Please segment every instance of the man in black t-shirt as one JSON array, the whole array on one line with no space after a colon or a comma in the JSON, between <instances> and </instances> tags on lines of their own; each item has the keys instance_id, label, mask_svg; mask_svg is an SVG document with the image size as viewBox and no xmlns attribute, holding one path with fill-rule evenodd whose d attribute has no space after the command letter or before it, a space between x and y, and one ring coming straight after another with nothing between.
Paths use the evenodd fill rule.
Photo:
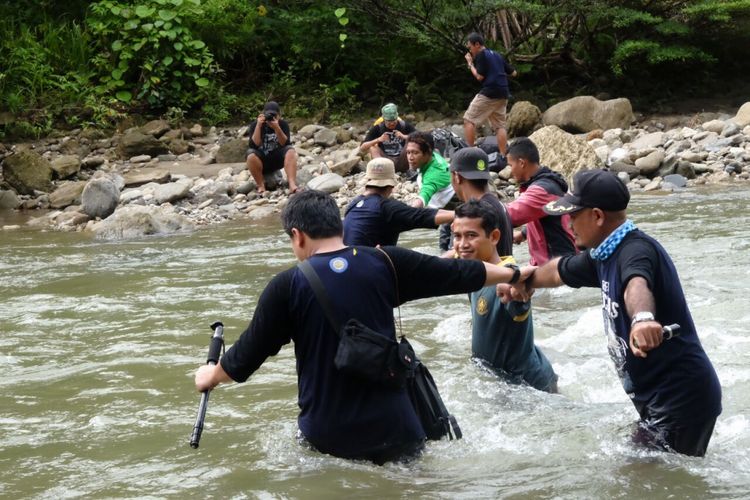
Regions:
<instances>
[{"instance_id":1,"label":"man in black t-shirt","mask_svg":"<svg viewBox=\"0 0 750 500\"><path fill-rule=\"evenodd\" d=\"M298 425L303 436L315 449L338 457L370 460L381 463L417 453L423 446L425 434L405 388L394 389L342 375L333 363L340 340L302 271L296 266L275 276L262 292L252 320L237 342L228 349L217 365L202 365L195 374L195 384L198 391L211 389L222 382L244 382L261 366L268 356L276 355L282 346L293 340L298 376ZM341 215L335 200L327 193L311 190L294 195L281 213L284 230L290 236L292 249L299 261L307 260L318 274L341 325L352 317L385 337L395 338L393 308L414 299L469 292L488 285L525 279L529 275L522 272L481 262L433 257L398 247L384 247L394 269L380 251L367 247L349 247L343 244Z\"/></svg>"},{"instance_id":2,"label":"man in black t-shirt","mask_svg":"<svg viewBox=\"0 0 750 500\"><path fill-rule=\"evenodd\" d=\"M625 391L631 399L641 418L633 437L635 442L654 448L695 456L704 456L721 408L721 388L715 371L700 342L673 262L662 246L654 239L637 229L625 214L630 196L626 187L613 173L601 170L590 170L575 174L573 191L545 206L545 211L551 215L570 214L576 244L590 250L576 255L555 258L536 270L520 291L565 285L573 287L599 287L602 292L604 327L609 352ZM680 335L665 341L662 326L678 323Z\"/></svg>"},{"instance_id":3,"label":"man in black t-shirt","mask_svg":"<svg viewBox=\"0 0 750 500\"><path fill-rule=\"evenodd\" d=\"M390 198L394 186L398 183L393 162L387 158L375 158L368 163L365 176L365 193L353 199L345 210L344 225L344 244L349 245L361 245L373 247L379 245L396 245L401 232L419 228L436 229L440 224L449 223L453 220L453 211L438 209L412 207L400 201Z\"/></svg>"},{"instance_id":4,"label":"man in black t-shirt","mask_svg":"<svg viewBox=\"0 0 750 500\"><path fill-rule=\"evenodd\" d=\"M246 163L251 174L257 185L258 193L264 193L266 189L263 175L274 172L283 168L286 174L290 193L295 193L298 189L296 182L297 154L291 143L291 135L288 123L281 118L280 106L275 101L269 101L264 106L263 111L249 127L250 140Z\"/></svg>"},{"instance_id":5,"label":"man in black t-shirt","mask_svg":"<svg viewBox=\"0 0 750 500\"><path fill-rule=\"evenodd\" d=\"M467 46L468 51L465 56L468 67L475 79L481 82L481 88L479 92L474 98L464 115L464 138L470 146L475 146L476 128L488 120L495 133L499 150L502 155L506 154L507 146L506 117L507 101L510 95L508 81L508 76L516 77L516 70L498 53L485 47L483 36L473 31L468 37Z\"/></svg>"},{"instance_id":6,"label":"man in black t-shirt","mask_svg":"<svg viewBox=\"0 0 750 500\"><path fill-rule=\"evenodd\" d=\"M397 105L388 102L381 110L381 116L368 131L363 142L360 146L361 153L369 153L372 158L390 158L394 163L397 172L407 172L409 168L404 149L408 135L415 130L413 125L399 118Z\"/></svg>"}]
</instances>

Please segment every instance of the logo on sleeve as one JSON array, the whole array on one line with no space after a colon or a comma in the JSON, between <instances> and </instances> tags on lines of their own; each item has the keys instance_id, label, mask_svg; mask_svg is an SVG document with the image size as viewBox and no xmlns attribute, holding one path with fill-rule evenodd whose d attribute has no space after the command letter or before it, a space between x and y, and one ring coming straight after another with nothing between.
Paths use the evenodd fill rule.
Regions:
<instances>
[{"instance_id":1,"label":"logo on sleeve","mask_svg":"<svg viewBox=\"0 0 750 500\"><path fill-rule=\"evenodd\" d=\"M480 297L477 301L476 308L477 313L481 315L486 315L488 312L489 307L488 306L488 302L486 298L484 297Z\"/></svg>"},{"instance_id":2,"label":"logo on sleeve","mask_svg":"<svg viewBox=\"0 0 750 500\"><path fill-rule=\"evenodd\" d=\"M329 266L331 270L337 273L342 273L346 271L348 267L348 261L341 257L335 257L329 261Z\"/></svg>"}]
</instances>

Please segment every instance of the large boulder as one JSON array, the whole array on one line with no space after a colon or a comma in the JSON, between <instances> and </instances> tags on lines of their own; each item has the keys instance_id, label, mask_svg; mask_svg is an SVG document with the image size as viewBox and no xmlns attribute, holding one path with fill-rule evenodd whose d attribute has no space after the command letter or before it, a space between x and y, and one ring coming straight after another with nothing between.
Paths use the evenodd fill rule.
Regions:
<instances>
[{"instance_id":1,"label":"large boulder","mask_svg":"<svg viewBox=\"0 0 750 500\"><path fill-rule=\"evenodd\" d=\"M18 197L14 191L6 190L0 190L0 210L5 209L14 209L18 207L21 203Z\"/></svg>"},{"instance_id":2,"label":"large boulder","mask_svg":"<svg viewBox=\"0 0 750 500\"><path fill-rule=\"evenodd\" d=\"M307 184L308 189L323 191L329 193L333 193L337 192L345 185L345 181L343 177L334 173L326 173L310 180Z\"/></svg>"},{"instance_id":3,"label":"large boulder","mask_svg":"<svg viewBox=\"0 0 750 500\"><path fill-rule=\"evenodd\" d=\"M546 126L533 133L530 138L538 147L540 155L540 163L547 166L556 171L561 173L569 179L578 171L602 167L602 162L594 150L583 137L578 137L568 133L556 126Z\"/></svg>"},{"instance_id":4,"label":"large boulder","mask_svg":"<svg viewBox=\"0 0 750 500\"><path fill-rule=\"evenodd\" d=\"M145 134L138 130L131 130L121 137L117 150L122 158L127 159L141 155L148 155L154 157L159 155L168 153L168 148L165 143L157 139L153 135Z\"/></svg>"},{"instance_id":5,"label":"large boulder","mask_svg":"<svg viewBox=\"0 0 750 500\"><path fill-rule=\"evenodd\" d=\"M337 136L336 132L330 129L326 128L322 128L313 135L315 144L320 145L325 147L329 147L333 146L337 144Z\"/></svg>"},{"instance_id":6,"label":"large boulder","mask_svg":"<svg viewBox=\"0 0 750 500\"><path fill-rule=\"evenodd\" d=\"M84 188L81 197L81 210L91 218L106 218L114 212L118 204L120 195L117 183L112 179L108 177L99 177L88 182Z\"/></svg>"},{"instance_id":7,"label":"large boulder","mask_svg":"<svg viewBox=\"0 0 750 500\"><path fill-rule=\"evenodd\" d=\"M132 172L125 175L123 182L126 187L135 187L147 184L152 182L157 183L165 183L170 181L171 175L168 170L160 168L156 168L152 169L145 169Z\"/></svg>"},{"instance_id":8,"label":"large boulder","mask_svg":"<svg viewBox=\"0 0 750 500\"><path fill-rule=\"evenodd\" d=\"M216 154L216 163L242 163L246 162L248 146L248 139L235 138L228 141L221 145Z\"/></svg>"},{"instance_id":9,"label":"large boulder","mask_svg":"<svg viewBox=\"0 0 750 500\"><path fill-rule=\"evenodd\" d=\"M92 225L91 228L96 238L112 240L144 237L149 235L166 234L184 231L189 231L194 229L193 223L183 216L175 212L174 207L169 205L157 206L151 205L147 206L133 205L128 205L117 210L108 218Z\"/></svg>"},{"instance_id":10,"label":"large boulder","mask_svg":"<svg viewBox=\"0 0 750 500\"><path fill-rule=\"evenodd\" d=\"M154 199L157 204L170 203L185 198L190 195L190 190L193 184L192 178L183 178L174 182L163 184L157 184L154 189Z\"/></svg>"},{"instance_id":11,"label":"large boulder","mask_svg":"<svg viewBox=\"0 0 750 500\"><path fill-rule=\"evenodd\" d=\"M58 179L65 179L78 173L81 168L81 159L76 155L64 155L59 157L51 162L51 166Z\"/></svg>"},{"instance_id":12,"label":"large boulder","mask_svg":"<svg viewBox=\"0 0 750 500\"><path fill-rule=\"evenodd\" d=\"M158 138L170 130L169 124L164 120L152 120L144 125L140 128L140 132L146 135L151 135Z\"/></svg>"},{"instance_id":13,"label":"large boulder","mask_svg":"<svg viewBox=\"0 0 750 500\"><path fill-rule=\"evenodd\" d=\"M50 207L57 209L64 208L68 206L80 203L82 193L87 183L86 181L81 181L77 182L66 182L51 193L49 197Z\"/></svg>"},{"instance_id":14,"label":"large boulder","mask_svg":"<svg viewBox=\"0 0 750 500\"><path fill-rule=\"evenodd\" d=\"M554 125L571 132L578 133L584 133L596 129L628 128L633 120L633 113L630 101L626 98L621 98L601 101L592 96L578 96L554 105L543 114L542 121L544 125Z\"/></svg>"},{"instance_id":15,"label":"large boulder","mask_svg":"<svg viewBox=\"0 0 750 500\"><path fill-rule=\"evenodd\" d=\"M732 120L741 127L746 127L744 126L750 125L750 102L745 102L739 109L736 115Z\"/></svg>"},{"instance_id":16,"label":"large boulder","mask_svg":"<svg viewBox=\"0 0 750 500\"><path fill-rule=\"evenodd\" d=\"M53 170L49 161L32 151L25 150L5 158L3 165L3 176L6 182L18 193L24 195L33 195L35 190L47 192L51 191L53 187L51 180L53 175Z\"/></svg>"},{"instance_id":17,"label":"large boulder","mask_svg":"<svg viewBox=\"0 0 750 500\"><path fill-rule=\"evenodd\" d=\"M520 101L513 105L508 116L506 127L509 137L516 137L527 136L532 133L537 125L541 122L542 114L538 107L527 101Z\"/></svg>"}]
</instances>

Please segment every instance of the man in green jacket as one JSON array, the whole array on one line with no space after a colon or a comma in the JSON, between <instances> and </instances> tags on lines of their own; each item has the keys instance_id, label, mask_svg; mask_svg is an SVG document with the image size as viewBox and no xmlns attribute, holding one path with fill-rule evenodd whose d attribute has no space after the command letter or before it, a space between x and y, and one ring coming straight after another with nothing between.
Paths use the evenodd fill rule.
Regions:
<instances>
[{"instance_id":1,"label":"man in green jacket","mask_svg":"<svg viewBox=\"0 0 750 500\"><path fill-rule=\"evenodd\" d=\"M455 193L451 184L451 179L448 162L434 149L434 141L430 133L415 131L408 136L406 147L406 154L410 169L418 171L419 197L410 204L415 207L442 208L452 199Z\"/></svg>"}]
</instances>

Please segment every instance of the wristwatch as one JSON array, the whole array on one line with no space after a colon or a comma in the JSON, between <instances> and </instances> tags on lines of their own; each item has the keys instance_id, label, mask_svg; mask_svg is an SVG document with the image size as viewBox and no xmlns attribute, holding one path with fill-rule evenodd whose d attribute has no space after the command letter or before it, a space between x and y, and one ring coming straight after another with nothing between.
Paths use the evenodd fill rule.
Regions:
<instances>
[{"instance_id":1,"label":"wristwatch","mask_svg":"<svg viewBox=\"0 0 750 500\"><path fill-rule=\"evenodd\" d=\"M632 318L631 325L632 326L637 323L642 322L651 321L655 321L655 318L652 312L646 311L637 312Z\"/></svg>"},{"instance_id":2,"label":"wristwatch","mask_svg":"<svg viewBox=\"0 0 750 500\"><path fill-rule=\"evenodd\" d=\"M509 284L512 284L517 283L520 278L521 273L520 270L519 266L513 263L508 263L503 265L505 267L513 270L513 274L511 280L508 281Z\"/></svg>"}]
</instances>

